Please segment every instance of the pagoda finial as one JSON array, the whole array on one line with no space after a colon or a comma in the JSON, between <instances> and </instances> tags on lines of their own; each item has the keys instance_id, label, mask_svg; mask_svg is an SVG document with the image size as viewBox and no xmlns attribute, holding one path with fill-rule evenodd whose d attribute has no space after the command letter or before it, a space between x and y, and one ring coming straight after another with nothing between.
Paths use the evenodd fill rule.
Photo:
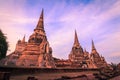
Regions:
<instances>
[{"instance_id":1,"label":"pagoda finial","mask_svg":"<svg viewBox=\"0 0 120 80\"><path fill-rule=\"evenodd\" d=\"M75 31L75 35L74 42L74 46L79 46L79 42L76 30Z\"/></svg>"},{"instance_id":2,"label":"pagoda finial","mask_svg":"<svg viewBox=\"0 0 120 80\"><path fill-rule=\"evenodd\" d=\"M84 52L87 52L86 49L87 48L84 48Z\"/></svg>"},{"instance_id":3,"label":"pagoda finial","mask_svg":"<svg viewBox=\"0 0 120 80\"><path fill-rule=\"evenodd\" d=\"M43 19L44 14L44 10L42 8L42 11L37 25L35 29L35 30L39 29L44 30L44 17Z\"/></svg>"},{"instance_id":4,"label":"pagoda finial","mask_svg":"<svg viewBox=\"0 0 120 80\"><path fill-rule=\"evenodd\" d=\"M24 37L23 36L22 42L25 42L25 34Z\"/></svg>"},{"instance_id":5,"label":"pagoda finial","mask_svg":"<svg viewBox=\"0 0 120 80\"><path fill-rule=\"evenodd\" d=\"M94 41L92 39L92 50L96 50L95 46L94 45Z\"/></svg>"}]
</instances>

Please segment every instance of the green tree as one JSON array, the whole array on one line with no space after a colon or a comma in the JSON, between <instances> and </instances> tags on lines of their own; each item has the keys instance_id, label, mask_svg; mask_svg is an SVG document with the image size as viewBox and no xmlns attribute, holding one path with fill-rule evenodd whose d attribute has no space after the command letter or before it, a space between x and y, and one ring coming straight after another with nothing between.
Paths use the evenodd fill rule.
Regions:
<instances>
[{"instance_id":1,"label":"green tree","mask_svg":"<svg viewBox=\"0 0 120 80\"><path fill-rule=\"evenodd\" d=\"M8 42L5 40L7 39L5 35L3 33L1 29L0 30L0 59L4 58L6 55L8 48Z\"/></svg>"},{"instance_id":2,"label":"green tree","mask_svg":"<svg viewBox=\"0 0 120 80\"><path fill-rule=\"evenodd\" d=\"M117 64L113 63L111 63L111 66L114 72L115 71L117 70Z\"/></svg>"}]
</instances>

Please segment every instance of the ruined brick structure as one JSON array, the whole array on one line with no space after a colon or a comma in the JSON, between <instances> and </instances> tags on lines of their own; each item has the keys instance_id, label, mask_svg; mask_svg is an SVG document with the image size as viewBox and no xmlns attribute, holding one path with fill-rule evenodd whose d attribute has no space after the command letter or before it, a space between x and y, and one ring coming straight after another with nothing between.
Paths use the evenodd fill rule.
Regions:
<instances>
[{"instance_id":1,"label":"ruined brick structure","mask_svg":"<svg viewBox=\"0 0 120 80\"><path fill-rule=\"evenodd\" d=\"M73 67L77 67L88 68L98 68L107 66L107 64L104 58L105 57L99 56L99 55L96 50L94 44L92 40L92 50L91 54L88 54L90 53L85 50L83 50L83 49L79 42L76 31L75 30L75 34L74 43L72 49L69 55L69 60L71 61L71 65L69 66Z\"/></svg>"},{"instance_id":2,"label":"ruined brick structure","mask_svg":"<svg viewBox=\"0 0 120 80\"><path fill-rule=\"evenodd\" d=\"M72 49L69 55L69 59L71 62L71 66L76 67L89 68L96 68L96 64L95 66L94 64L91 59L90 60L89 53L85 50L84 52L83 49L78 40L77 34L75 30L75 34L74 43Z\"/></svg>"},{"instance_id":3,"label":"ruined brick structure","mask_svg":"<svg viewBox=\"0 0 120 80\"><path fill-rule=\"evenodd\" d=\"M34 30L33 34L30 36L28 42L25 42L25 35L23 39L24 40L18 40L15 51L10 55L8 59L5 63L5 65L9 65L7 64L11 65L9 64L13 65L13 64L17 66L30 67L36 67L45 68L43 67L50 68L55 68L54 60L52 56L52 48L50 46L48 41L47 40L46 34L44 28L43 14L43 10L42 9L41 15L39 19L38 23L35 29ZM15 57L16 55L16 59Z\"/></svg>"},{"instance_id":4,"label":"ruined brick structure","mask_svg":"<svg viewBox=\"0 0 120 80\"><path fill-rule=\"evenodd\" d=\"M107 62L105 60L103 56L100 56L95 47L94 44L93 39L92 42L92 48L91 52L90 57L91 58L93 63L99 68L99 67L103 67L107 66Z\"/></svg>"},{"instance_id":5,"label":"ruined brick structure","mask_svg":"<svg viewBox=\"0 0 120 80\"><path fill-rule=\"evenodd\" d=\"M107 64L104 58L105 57L100 56L96 49L94 45L94 43L92 40L92 50L91 54L85 50L83 50L82 46L80 44L78 38L76 30L75 33L74 43L72 47L72 49L68 57L70 58L66 60L53 58L52 53L52 48L51 48L47 39L46 34L44 28L44 23L43 10L42 10L38 23L32 34L33 35L30 35L29 39L26 43L25 39L25 35L22 40L18 40L15 51L9 55L4 59L3 58L0 62L1 63L0 65L9 66L27 67L31 67L48 68L59 68L59 67L63 68L67 67L68 68L99 68L107 66Z\"/></svg>"}]
</instances>

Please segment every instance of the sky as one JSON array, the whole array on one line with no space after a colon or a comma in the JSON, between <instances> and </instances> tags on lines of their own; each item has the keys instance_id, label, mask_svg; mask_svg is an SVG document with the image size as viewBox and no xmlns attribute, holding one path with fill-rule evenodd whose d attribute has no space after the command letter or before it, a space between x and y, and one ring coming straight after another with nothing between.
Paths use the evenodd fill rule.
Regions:
<instances>
[{"instance_id":1,"label":"sky","mask_svg":"<svg viewBox=\"0 0 120 80\"><path fill-rule=\"evenodd\" d=\"M74 33L76 29L78 36L80 44L84 50L85 48L90 54L91 52L91 41L93 38L95 45L95 46L99 54L105 57L106 60L109 64L110 62L119 63L120 61L120 0L0 0L0 28L7 37L7 41L9 42L9 49L7 53L7 55L13 52L15 49L16 44L18 40L23 38L24 34L26 37L26 41L28 41L29 37L33 32L33 31L37 24L42 9L44 9L44 26L49 43L53 50L53 56L62 59L67 59L69 55L73 45L74 39Z\"/></svg>"}]
</instances>

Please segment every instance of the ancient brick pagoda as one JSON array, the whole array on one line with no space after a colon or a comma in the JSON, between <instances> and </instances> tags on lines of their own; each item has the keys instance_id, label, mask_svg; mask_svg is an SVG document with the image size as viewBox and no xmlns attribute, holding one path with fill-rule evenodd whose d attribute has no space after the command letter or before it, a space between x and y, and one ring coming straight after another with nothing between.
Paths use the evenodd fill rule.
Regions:
<instances>
[{"instance_id":1,"label":"ancient brick pagoda","mask_svg":"<svg viewBox=\"0 0 120 80\"><path fill-rule=\"evenodd\" d=\"M35 29L34 30L33 34L30 36L28 42L25 42L25 38L24 36L23 40L18 40L15 51L13 52L9 58L5 63L5 65L11 65L13 64L17 66L23 66L28 67L32 66L35 67L39 67L43 68L45 67L50 68L54 68L55 66L54 61L52 55L52 48L50 46L48 41L47 40L46 34L44 28L43 10L42 9L41 15L39 19L38 23Z\"/></svg>"},{"instance_id":2,"label":"ancient brick pagoda","mask_svg":"<svg viewBox=\"0 0 120 80\"><path fill-rule=\"evenodd\" d=\"M80 45L77 34L76 30L75 33L74 43L72 49L68 57L70 58L66 60L54 58L52 55L52 48L51 48L47 39L46 34L44 28L44 23L43 10L42 10L38 23L32 34L32 36L31 34L27 43L25 40L25 35L22 40L18 40L15 51L9 55L5 58L0 61L1 64L0 65L9 66L27 67L31 67L48 68L97 68L106 67L107 65L106 61L105 61L104 57L100 56L96 49L94 45L94 43L92 40L92 49L91 54L85 50L83 50L82 46Z\"/></svg>"},{"instance_id":3,"label":"ancient brick pagoda","mask_svg":"<svg viewBox=\"0 0 120 80\"><path fill-rule=\"evenodd\" d=\"M71 63L71 66L74 67L90 68L98 68L107 66L107 64L104 58L104 57L101 56L100 58L99 54L95 48L93 40L92 41L92 51L90 55L89 52L88 53L85 49L83 52L83 49L80 44L78 39L76 31L75 30L75 34L74 43L72 49L69 55L69 59Z\"/></svg>"},{"instance_id":4,"label":"ancient brick pagoda","mask_svg":"<svg viewBox=\"0 0 120 80\"><path fill-rule=\"evenodd\" d=\"M49 41L48 43L46 35L44 28L43 13L43 9L40 17L40 18L36 27L34 30L33 34L30 36L28 41L27 44L23 44L26 45L24 48L20 57L17 61L16 64L18 66L34 66L45 67L52 68L50 67L55 67L52 55L52 49L49 45ZM24 39L21 43L18 43L18 45L22 43L25 43ZM18 52L19 50L19 45L18 47Z\"/></svg>"},{"instance_id":5,"label":"ancient brick pagoda","mask_svg":"<svg viewBox=\"0 0 120 80\"><path fill-rule=\"evenodd\" d=\"M77 34L75 30L75 37L73 46L71 51L69 55L69 60L73 63L71 64L74 68L74 66L79 67L83 67L84 68L88 67L89 68L96 68L96 67L92 61L89 56L89 53L85 50L84 52L83 49L80 44L78 40Z\"/></svg>"},{"instance_id":6,"label":"ancient brick pagoda","mask_svg":"<svg viewBox=\"0 0 120 80\"><path fill-rule=\"evenodd\" d=\"M97 67L102 67L107 66L107 62L105 60L103 56L100 56L95 47L94 44L93 39L92 41L92 48L91 52L90 57L92 61L96 66Z\"/></svg>"},{"instance_id":7,"label":"ancient brick pagoda","mask_svg":"<svg viewBox=\"0 0 120 80\"><path fill-rule=\"evenodd\" d=\"M83 49L79 42L76 30L75 33L75 34L73 46L71 51L69 55L67 60L65 60L55 59L55 63L56 67L62 67L66 68L64 67L69 68L99 68L108 66L107 62L105 61L104 57L100 56L95 47L94 44L93 39L92 42L92 49L91 53L87 52L86 49L84 51Z\"/></svg>"}]
</instances>

